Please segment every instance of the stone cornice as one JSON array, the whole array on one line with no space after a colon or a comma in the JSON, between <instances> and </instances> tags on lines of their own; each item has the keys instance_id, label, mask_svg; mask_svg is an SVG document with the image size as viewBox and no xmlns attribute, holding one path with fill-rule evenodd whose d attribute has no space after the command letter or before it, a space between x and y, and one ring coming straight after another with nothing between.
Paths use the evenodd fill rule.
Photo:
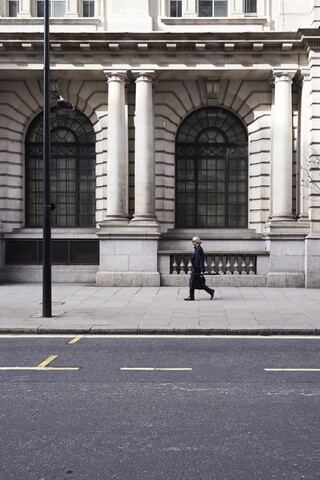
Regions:
<instances>
[{"instance_id":1,"label":"stone cornice","mask_svg":"<svg viewBox=\"0 0 320 480\"><path fill-rule=\"evenodd\" d=\"M146 55L150 53L187 53L224 52L229 53L236 52L256 54L264 52L272 52L287 53L306 50L306 41L304 36L294 32L280 33L269 32L261 33L244 32L236 33L167 33L159 32L128 34L106 32L74 33L52 33L50 36L51 50L63 52L107 52L118 55L135 52ZM0 53L26 51L35 53L43 50L43 33L14 33L0 33ZM320 42L319 36L316 41Z\"/></svg>"}]
</instances>

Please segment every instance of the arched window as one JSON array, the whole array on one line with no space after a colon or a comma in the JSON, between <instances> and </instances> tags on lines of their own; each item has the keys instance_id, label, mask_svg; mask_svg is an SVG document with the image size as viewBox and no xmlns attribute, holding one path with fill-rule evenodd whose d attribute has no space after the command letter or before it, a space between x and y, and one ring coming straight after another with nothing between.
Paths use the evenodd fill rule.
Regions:
<instances>
[{"instance_id":1,"label":"arched window","mask_svg":"<svg viewBox=\"0 0 320 480\"><path fill-rule=\"evenodd\" d=\"M53 108L50 115L51 137L51 201L56 205L56 209L52 212L52 227L95 227L95 189L96 185L95 168L95 134L91 123L86 116L75 110L61 110ZM39 114L33 121L28 130L26 138L26 227L42 227L43 182L42 175L43 153L43 115Z\"/></svg>"},{"instance_id":2,"label":"arched window","mask_svg":"<svg viewBox=\"0 0 320 480\"><path fill-rule=\"evenodd\" d=\"M247 168L247 133L241 121L231 112L219 107L205 107L190 114L182 123L178 131L176 139L176 228L247 228L248 193Z\"/></svg>"}]
</instances>

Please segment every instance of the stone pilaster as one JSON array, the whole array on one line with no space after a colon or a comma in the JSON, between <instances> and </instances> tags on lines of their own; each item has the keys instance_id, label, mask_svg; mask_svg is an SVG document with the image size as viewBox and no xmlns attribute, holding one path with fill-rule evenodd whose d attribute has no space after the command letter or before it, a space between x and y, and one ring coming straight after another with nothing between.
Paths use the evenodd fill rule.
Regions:
<instances>
[{"instance_id":1,"label":"stone pilaster","mask_svg":"<svg viewBox=\"0 0 320 480\"><path fill-rule=\"evenodd\" d=\"M26 18L31 17L31 0L20 0L20 8L18 13L18 17L21 17Z\"/></svg>"},{"instance_id":2,"label":"stone pilaster","mask_svg":"<svg viewBox=\"0 0 320 480\"><path fill-rule=\"evenodd\" d=\"M66 10L65 17L70 18L79 17L78 4L78 0L67 0L67 6Z\"/></svg>"},{"instance_id":3,"label":"stone pilaster","mask_svg":"<svg viewBox=\"0 0 320 480\"><path fill-rule=\"evenodd\" d=\"M306 69L301 72L300 88L301 92L300 97L298 143L298 157L299 163L297 166L297 183L298 209L297 213L299 226L304 225L308 233L310 229L310 223L308 214L309 204L308 200L309 190L308 186L309 182L308 174L310 151L310 136L311 98L310 94L311 92L310 71Z\"/></svg>"}]
</instances>

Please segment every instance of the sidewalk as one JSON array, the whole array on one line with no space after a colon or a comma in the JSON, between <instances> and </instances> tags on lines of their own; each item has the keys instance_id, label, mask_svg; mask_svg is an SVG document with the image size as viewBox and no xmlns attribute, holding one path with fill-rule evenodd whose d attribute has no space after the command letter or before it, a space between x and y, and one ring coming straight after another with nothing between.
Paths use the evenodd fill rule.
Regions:
<instances>
[{"instance_id":1,"label":"sidewalk","mask_svg":"<svg viewBox=\"0 0 320 480\"><path fill-rule=\"evenodd\" d=\"M320 289L278 289L255 287L218 287L213 300L203 291L196 291L196 302L185 302L184 297L188 296L188 289L179 287L98 287L94 285L78 284L52 284L52 318L42 318L42 284L1 284L0 289L0 333L40 333L69 333L152 334L314 334L320 334Z\"/></svg>"}]
</instances>

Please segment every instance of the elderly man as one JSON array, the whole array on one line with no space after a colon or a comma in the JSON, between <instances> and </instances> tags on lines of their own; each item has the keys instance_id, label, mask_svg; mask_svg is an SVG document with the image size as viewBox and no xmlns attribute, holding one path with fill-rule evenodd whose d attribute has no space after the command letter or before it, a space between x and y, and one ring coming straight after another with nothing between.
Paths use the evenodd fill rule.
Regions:
<instances>
[{"instance_id":1,"label":"elderly man","mask_svg":"<svg viewBox=\"0 0 320 480\"><path fill-rule=\"evenodd\" d=\"M203 276L205 271L204 262L204 254L203 250L201 246L201 242L199 237L195 236L192 240L192 243L194 247L194 252L191 259L192 263L192 270L189 283L189 297L185 298L186 301L191 301L195 300L194 297L194 292L195 288L204 290L210 295L210 299L212 299L214 295L215 290L210 288L204 283L200 283L200 276Z\"/></svg>"}]
</instances>

